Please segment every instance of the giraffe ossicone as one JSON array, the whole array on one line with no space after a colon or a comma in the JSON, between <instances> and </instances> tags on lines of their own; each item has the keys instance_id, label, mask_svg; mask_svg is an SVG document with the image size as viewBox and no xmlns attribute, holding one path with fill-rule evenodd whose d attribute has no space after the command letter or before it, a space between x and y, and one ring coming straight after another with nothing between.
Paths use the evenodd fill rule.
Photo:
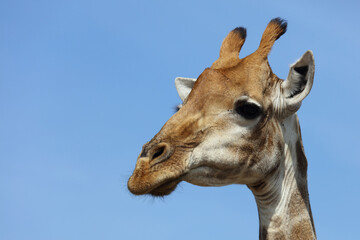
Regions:
<instances>
[{"instance_id":1,"label":"giraffe ossicone","mask_svg":"<svg viewBox=\"0 0 360 240\"><path fill-rule=\"evenodd\" d=\"M313 82L315 67L313 53L308 51L290 67L289 74L285 81L277 77L272 71L268 62L268 55L275 41L286 32L287 22L277 17L270 21L263 34L258 49L247 57L240 59L239 53L247 35L245 28L237 28L230 32L221 45L219 58L196 79L186 78L176 78L175 84L182 102L181 109L170 118L152 140L145 144L137 161L135 169L128 182L128 189L135 195L149 194L155 196L169 195L182 180L200 186L220 186L232 184L246 184L254 195L258 208L260 227L260 239L315 239L316 235L311 212L307 184L307 162L303 148L299 124L296 112L300 107L303 100L310 92Z\"/></svg>"}]
</instances>

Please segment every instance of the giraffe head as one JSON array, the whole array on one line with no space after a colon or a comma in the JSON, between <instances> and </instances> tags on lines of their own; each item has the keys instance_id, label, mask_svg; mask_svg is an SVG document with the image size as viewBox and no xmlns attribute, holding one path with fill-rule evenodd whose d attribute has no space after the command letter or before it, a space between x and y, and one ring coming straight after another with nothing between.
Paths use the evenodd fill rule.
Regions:
<instances>
[{"instance_id":1,"label":"giraffe head","mask_svg":"<svg viewBox=\"0 0 360 240\"><path fill-rule=\"evenodd\" d=\"M239 53L246 37L246 30L242 28L237 28L230 32L224 40L220 50L220 56L210 68L205 69L197 79L176 78L175 83L176 87L183 102L181 107L165 124L152 140L144 145L137 161L135 169L128 182L128 188L135 195L148 194L156 196L162 196L170 194L176 187L179 182L184 181L201 186L219 186L231 184L255 184L266 177L279 167L283 157L284 137L281 128L282 121L287 118L298 110L302 101L308 94L312 86L314 73L314 62L312 52L308 51L296 62L290 68L289 75L285 81L278 78L272 71L268 62L268 55L274 43L286 30L287 24L284 20L278 18L271 20L264 32L258 49L253 54L239 60Z\"/></svg>"}]
</instances>

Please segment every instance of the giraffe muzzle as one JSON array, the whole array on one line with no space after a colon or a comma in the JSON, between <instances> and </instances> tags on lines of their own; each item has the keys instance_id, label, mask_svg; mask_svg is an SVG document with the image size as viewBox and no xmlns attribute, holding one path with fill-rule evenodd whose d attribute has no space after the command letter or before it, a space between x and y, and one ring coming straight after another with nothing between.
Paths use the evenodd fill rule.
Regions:
<instances>
[{"instance_id":1,"label":"giraffe muzzle","mask_svg":"<svg viewBox=\"0 0 360 240\"><path fill-rule=\"evenodd\" d=\"M164 196L169 194L174 191L178 183L182 181L182 177L186 174L185 168L175 168L166 160L171 160L171 156L173 155L169 144L165 143L160 143L150 148L145 147L148 151L143 150L143 151L137 161L135 169L132 175L129 179L128 184L128 188L131 193L138 195L149 194L153 196Z\"/></svg>"}]
</instances>

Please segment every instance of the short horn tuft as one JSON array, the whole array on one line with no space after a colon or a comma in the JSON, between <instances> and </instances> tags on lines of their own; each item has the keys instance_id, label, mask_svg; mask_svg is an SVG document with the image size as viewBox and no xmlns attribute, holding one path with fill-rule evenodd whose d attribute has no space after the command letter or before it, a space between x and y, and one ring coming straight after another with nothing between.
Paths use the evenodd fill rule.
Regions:
<instances>
[{"instance_id":1,"label":"short horn tuft","mask_svg":"<svg viewBox=\"0 0 360 240\"><path fill-rule=\"evenodd\" d=\"M279 26L281 30L276 40L282 36L287 30L287 21L278 17L279 18L275 18L270 21L270 23L271 23L275 24Z\"/></svg>"},{"instance_id":2,"label":"short horn tuft","mask_svg":"<svg viewBox=\"0 0 360 240\"><path fill-rule=\"evenodd\" d=\"M233 31L238 33L242 39L245 39L247 37L247 33L246 28L242 27L238 27L233 30Z\"/></svg>"},{"instance_id":3,"label":"short horn tuft","mask_svg":"<svg viewBox=\"0 0 360 240\"><path fill-rule=\"evenodd\" d=\"M220 58L221 58L232 53L237 53L238 55L245 41L246 35L246 29L242 27L238 27L236 28L230 32L224 40L221 47L220 52Z\"/></svg>"},{"instance_id":4,"label":"short horn tuft","mask_svg":"<svg viewBox=\"0 0 360 240\"><path fill-rule=\"evenodd\" d=\"M287 28L287 21L283 19L279 18L275 18L270 21L265 30L262 37L259 48L257 51L259 53L265 57L267 57L270 52L273 45L276 40L278 39L286 32Z\"/></svg>"}]
</instances>

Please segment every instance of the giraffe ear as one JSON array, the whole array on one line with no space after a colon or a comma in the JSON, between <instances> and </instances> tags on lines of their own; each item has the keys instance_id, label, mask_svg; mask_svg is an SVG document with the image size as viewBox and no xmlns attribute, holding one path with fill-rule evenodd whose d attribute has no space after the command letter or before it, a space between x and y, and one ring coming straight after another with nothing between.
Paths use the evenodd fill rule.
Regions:
<instances>
[{"instance_id":1,"label":"giraffe ear","mask_svg":"<svg viewBox=\"0 0 360 240\"><path fill-rule=\"evenodd\" d=\"M278 105L280 112L279 112L282 117L286 117L296 112L300 108L302 100L308 95L312 87L313 83L315 68L313 53L309 50L298 60L290 66L290 70L287 78L281 85L280 97L281 101Z\"/></svg>"},{"instance_id":2,"label":"giraffe ear","mask_svg":"<svg viewBox=\"0 0 360 240\"><path fill-rule=\"evenodd\" d=\"M197 79L189 78L177 77L175 80L175 85L178 93L182 101L184 101L187 97L191 91Z\"/></svg>"}]
</instances>

